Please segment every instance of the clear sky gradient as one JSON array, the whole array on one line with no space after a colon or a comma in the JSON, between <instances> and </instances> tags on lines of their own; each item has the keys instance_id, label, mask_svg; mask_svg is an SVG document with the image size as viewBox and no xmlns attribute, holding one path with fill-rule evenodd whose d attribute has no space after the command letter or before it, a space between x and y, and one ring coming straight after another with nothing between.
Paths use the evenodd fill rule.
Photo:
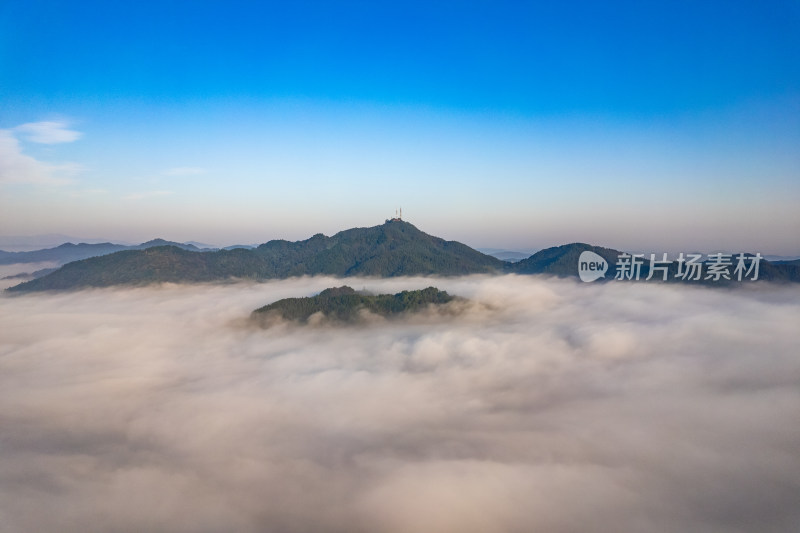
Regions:
<instances>
[{"instance_id":1,"label":"clear sky gradient","mask_svg":"<svg viewBox=\"0 0 800 533\"><path fill-rule=\"evenodd\" d=\"M315 233L379 224L402 205L406 219L427 232L475 246L531 250L577 240L625 249L684 251L722 249L792 255L800 253L800 2L750 2L307 2L97 1L59 2L6 0L0 3L0 235L59 233L135 242L158 237L223 244L263 242L273 238L303 239Z\"/></svg>"}]
</instances>

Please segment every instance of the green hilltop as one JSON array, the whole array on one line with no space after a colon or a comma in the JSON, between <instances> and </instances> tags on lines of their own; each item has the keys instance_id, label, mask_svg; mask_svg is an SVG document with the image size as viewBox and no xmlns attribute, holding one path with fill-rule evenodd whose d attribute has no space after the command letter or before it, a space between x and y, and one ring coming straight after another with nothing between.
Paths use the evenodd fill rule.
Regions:
<instances>
[{"instance_id":1,"label":"green hilltop","mask_svg":"<svg viewBox=\"0 0 800 533\"><path fill-rule=\"evenodd\" d=\"M362 310L384 317L392 317L417 312L429 306L446 304L454 300L453 296L434 287L430 287L421 290L405 291L395 294L386 294L374 295L356 291L348 286L325 289L316 296L300 298L286 298L252 311L252 318L259 321L265 320L271 317L278 317L286 320L306 323L313 314L320 313L328 320L336 322L355 322L360 318Z\"/></svg>"}]
</instances>

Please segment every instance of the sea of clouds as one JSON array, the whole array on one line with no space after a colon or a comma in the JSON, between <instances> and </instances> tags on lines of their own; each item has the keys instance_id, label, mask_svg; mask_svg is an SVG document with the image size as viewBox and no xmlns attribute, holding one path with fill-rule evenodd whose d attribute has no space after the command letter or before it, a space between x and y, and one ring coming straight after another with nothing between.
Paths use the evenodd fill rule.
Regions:
<instances>
[{"instance_id":1,"label":"sea of clouds","mask_svg":"<svg viewBox=\"0 0 800 533\"><path fill-rule=\"evenodd\" d=\"M800 517L800 287L757 284L734 290L614 282L599 284L526 276L448 278L348 279L346 284L379 293L435 286L478 303L457 316L355 327L257 328L246 321L251 310L286 296L307 296L344 282L322 277L269 282L99 290L0 297L0 532L21 532L454 532L794 532Z\"/></svg>"}]
</instances>

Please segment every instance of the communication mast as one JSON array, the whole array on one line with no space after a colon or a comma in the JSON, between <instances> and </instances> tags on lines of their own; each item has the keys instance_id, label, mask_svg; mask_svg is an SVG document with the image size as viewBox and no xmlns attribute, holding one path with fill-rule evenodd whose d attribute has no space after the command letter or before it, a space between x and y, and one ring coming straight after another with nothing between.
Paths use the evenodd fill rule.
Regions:
<instances>
[{"instance_id":1,"label":"communication mast","mask_svg":"<svg viewBox=\"0 0 800 533\"><path fill-rule=\"evenodd\" d=\"M394 218L386 221L402 221L402 208L396 208L395 210L395 214Z\"/></svg>"}]
</instances>

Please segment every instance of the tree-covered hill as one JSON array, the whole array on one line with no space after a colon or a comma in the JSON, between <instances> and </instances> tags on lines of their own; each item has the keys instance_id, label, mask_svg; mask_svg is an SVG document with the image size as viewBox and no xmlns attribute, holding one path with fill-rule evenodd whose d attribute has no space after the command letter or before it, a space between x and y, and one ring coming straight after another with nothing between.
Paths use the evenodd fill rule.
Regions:
<instances>
[{"instance_id":1,"label":"tree-covered hill","mask_svg":"<svg viewBox=\"0 0 800 533\"><path fill-rule=\"evenodd\" d=\"M127 250L72 262L51 273L6 289L13 292L74 289L123 285L142 285L164 282L182 283L220 281L235 279L263 280L308 275L395 277L400 276L454 276L479 273L496 274L506 273L551 275L561 277L577 277L579 256L585 251L592 251L604 258L609 265L604 280L614 279L621 251L580 243L574 243L542 250L525 259L515 263L506 262L477 251L463 244L428 235L409 223L395 219L378 226L345 230L330 237L319 234L302 241L272 240L253 249L240 248L201 252L183 249L175 246L156 246L138 250ZM800 264L791 261L778 263L761 260L758 280L764 281L800 282ZM677 277L678 263L674 261L668 268L668 281L723 286L736 282L732 281L685 281ZM641 267L641 282L649 275L648 256Z\"/></svg>"},{"instance_id":2,"label":"tree-covered hill","mask_svg":"<svg viewBox=\"0 0 800 533\"><path fill-rule=\"evenodd\" d=\"M580 254L585 251L591 251L603 257L608 263L609 269L606 276L612 279L616 271L615 266L618 257L621 252L609 248L605 248L582 243L573 243L549 248L537 252L528 258L514 263L512 268L514 272L521 274L548 274L560 277L570 277L577 276L577 267Z\"/></svg>"},{"instance_id":3,"label":"tree-covered hill","mask_svg":"<svg viewBox=\"0 0 800 533\"><path fill-rule=\"evenodd\" d=\"M306 275L363 276L390 277L394 276L433 275L449 276L479 273L497 273L505 271L508 264L455 241L447 241L424 233L411 224L400 220L391 220L379 226L346 230L329 237L319 234L303 241L272 240L254 249L238 249L209 252L192 252L172 246L161 246L140 250L129 250L73 262L50 274L15 286L8 290L21 292L48 290L58 290L119 285L140 285L162 282L192 282L213 281L241 278L258 280Z\"/></svg>"},{"instance_id":4,"label":"tree-covered hill","mask_svg":"<svg viewBox=\"0 0 800 533\"><path fill-rule=\"evenodd\" d=\"M357 292L348 285L325 290L313 297L283 299L255 310L252 314L253 319L263 323L273 317L307 324L310 317L318 313L328 321L349 323L356 322L364 311L384 317L394 317L416 312L429 306L441 305L453 301L454 297L431 286L423 290L405 291L395 294L373 295Z\"/></svg>"}]
</instances>

